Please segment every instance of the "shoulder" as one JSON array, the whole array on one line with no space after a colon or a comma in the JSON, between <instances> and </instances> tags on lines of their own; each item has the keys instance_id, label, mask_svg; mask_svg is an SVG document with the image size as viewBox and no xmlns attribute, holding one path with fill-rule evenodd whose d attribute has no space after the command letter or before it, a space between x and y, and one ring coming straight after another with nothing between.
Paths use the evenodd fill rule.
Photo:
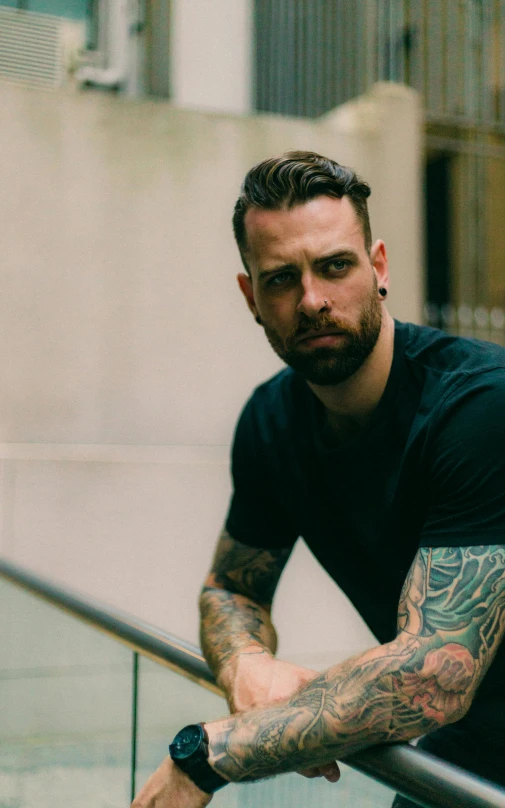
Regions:
<instances>
[{"instance_id":1,"label":"shoulder","mask_svg":"<svg viewBox=\"0 0 505 808\"><path fill-rule=\"evenodd\" d=\"M505 417L505 368L492 366L481 371L475 370L459 377L456 384L444 393L439 404L428 418L428 438L425 444L421 466L424 470L427 516L420 543L426 546L484 545L502 543L505 529Z\"/></svg>"},{"instance_id":2,"label":"shoulder","mask_svg":"<svg viewBox=\"0 0 505 808\"><path fill-rule=\"evenodd\" d=\"M402 338L404 366L406 374L419 392L420 408L418 412L425 426L437 422L440 415L455 411L465 403L478 408L477 399L482 396L489 399L495 397L499 402L505 391L505 348L495 344L474 339L452 336L436 329L407 323L396 323Z\"/></svg>"},{"instance_id":3,"label":"shoulder","mask_svg":"<svg viewBox=\"0 0 505 808\"><path fill-rule=\"evenodd\" d=\"M425 326L421 326L410 323L397 323L397 328L404 333L404 353L406 361L420 365L427 371L431 371L443 376L455 378L463 375L467 377L491 370L505 369L505 348L497 344L475 339L449 335L437 329Z\"/></svg>"},{"instance_id":4,"label":"shoulder","mask_svg":"<svg viewBox=\"0 0 505 808\"><path fill-rule=\"evenodd\" d=\"M473 449L479 456L488 452L494 454L501 453L504 460L505 438L505 368L497 367L465 374L447 392L441 401L435 416L434 425L438 434L443 437L446 444L460 444Z\"/></svg>"},{"instance_id":5,"label":"shoulder","mask_svg":"<svg viewBox=\"0 0 505 808\"><path fill-rule=\"evenodd\" d=\"M431 464L430 485L451 493L451 498L460 502L460 508L469 507L475 502L487 508L491 501L498 503L501 514L505 481L505 368L499 367L471 373L461 378L444 396L430 419L425 458Z\"/></svg>"}]
</instances>

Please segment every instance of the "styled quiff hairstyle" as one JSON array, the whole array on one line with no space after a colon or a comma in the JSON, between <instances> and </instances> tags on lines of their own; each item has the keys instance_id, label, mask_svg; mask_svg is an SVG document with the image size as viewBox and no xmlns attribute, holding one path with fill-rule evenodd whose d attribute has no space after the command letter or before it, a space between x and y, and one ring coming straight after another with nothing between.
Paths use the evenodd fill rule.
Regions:
<instances>
[{"instance_id":1,"label":"styled quiff hairstyle","mask_svg":"<svg viewBox=\"0 0 505 808\"><path fill-rule=\"evenodd\" d=\"M245 225L245 217L248 210L253 207L268 210L288 209L322 195L341 199L344 195L348 197L362 226L366 251L370 252L372 238L367 203L367 199L371 192L370 186L359 178L354 171L314 152L304 151L290 151L280 157L267 159L254 166L246 175L234 211L233 220L233 230L244 266L249 274L249 269L246 258L247 246L247 237Z\"/></svg>"}]
</instances>

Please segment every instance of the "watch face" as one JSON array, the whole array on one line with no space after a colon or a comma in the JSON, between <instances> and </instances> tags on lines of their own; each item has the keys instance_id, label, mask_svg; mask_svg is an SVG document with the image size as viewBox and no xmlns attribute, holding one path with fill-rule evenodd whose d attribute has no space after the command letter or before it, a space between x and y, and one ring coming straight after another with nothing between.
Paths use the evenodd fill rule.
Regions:
<instances>
[{"instance_id":1,"label":"watch face","mask_svg":"<svg viewBox=\"0 0 505 808\"><path fill-rule=\"evenodd\" d=\"M170 747L171 754L175 758L181 760L189 757L197 751L203 738L203 728L199 725L189 725L182 729L175 737Z\"/></svg>"}]
</instances>

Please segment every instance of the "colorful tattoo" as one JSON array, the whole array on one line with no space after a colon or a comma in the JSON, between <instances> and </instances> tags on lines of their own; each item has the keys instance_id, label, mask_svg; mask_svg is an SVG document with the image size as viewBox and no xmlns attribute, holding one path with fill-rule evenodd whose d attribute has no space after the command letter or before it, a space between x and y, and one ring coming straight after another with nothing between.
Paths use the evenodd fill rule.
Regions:
<instances>
[{"instance_id":1,"label":"colorful tattoo","mask_svg":"<svg viewBox=\"0 0 505 808\"><path fill-rule=\"evenodd\" d=\"M210 761L217 771L233 781L248 781L322 764L374 744L406 740L422 735L463 716L491 662L505 631L505 545L456 548L422 548L418 552L404 586L399 607L398 636L394 641L372 649L330 669L305 686L284 704L264 710L253 711L213 724Z\"/></svg>"}]
</instances>

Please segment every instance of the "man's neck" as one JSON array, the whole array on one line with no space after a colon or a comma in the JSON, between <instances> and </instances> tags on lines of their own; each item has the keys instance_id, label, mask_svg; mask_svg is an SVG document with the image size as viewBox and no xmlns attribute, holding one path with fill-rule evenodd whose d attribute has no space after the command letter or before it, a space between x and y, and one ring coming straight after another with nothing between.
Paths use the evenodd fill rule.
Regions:
<instances>
[{"instance_id":1,"label":"man's neck","mask_svg":"<svg viewBox=\"0 0 505 808\"><path fill-rule=\"evenodd\" d=\"M339 433L348 436L364 427L375 410L384 392L391 368L394 348L394 322L390 315L386 312L382 322L381 329L377 342L372 352L359 370L351 377L342 383L332 386L319 386L308 382L310 388L325 407L328 426L334 434Z\"/></svg>"}]
</instances>

